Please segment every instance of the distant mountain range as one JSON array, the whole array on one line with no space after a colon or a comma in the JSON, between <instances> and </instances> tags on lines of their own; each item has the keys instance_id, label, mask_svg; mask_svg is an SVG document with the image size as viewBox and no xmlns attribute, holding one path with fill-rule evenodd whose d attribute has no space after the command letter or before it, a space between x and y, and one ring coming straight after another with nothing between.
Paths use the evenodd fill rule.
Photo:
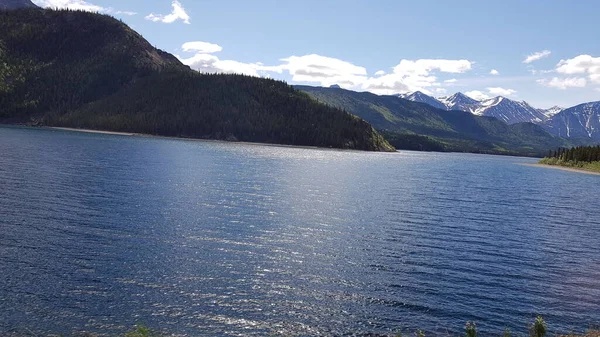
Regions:
<instances>
[{"instance_id":1,"label":"distant mountain range","mask_svg":"<svg viewBox=\"0 0 600 337\"><path fill-rule=\"evenodd\" d=\"M469 112L475 115L493 117L508 124L527 122L538 124L553 135L570 138L586 138L593 141L600 141L600 102L587 103L566 109L556 106L546 109L535 108L526 102L513 100L501 96L479 101L465 95L460 92L450 96L436 98L418 91L412 93L396 95L400 97L414 102L424 103L439 109L448 110L457 110Z\"/></svg>"},{"instance_id":2,"label":"distant mountain range","mask_svg":"<svg viewBox=\"0 0 600 337\"><path fill-rule=\"evenodd\" d=\"M295 88L307 93L315 99L331 106L343 109L369 122L389 140L391 144L400 149L469 152L537 156L547 155L549 149L572 146L577 144L560 137L549 134L542 126L526 122L507 124L496 118L456 109L436 108L430 105L416 102L396 96L381 96L366 92L356 92L335 87L328 88L305 86L295 86ZM459 93L445 100L455 106L472 104L473 100ZM417 99L428 99L426 94L414 93L410 97ZM438 106L445 103L428 100ZM501 99L496 105L505 104ZM506 106L513 107L513 103Z\"/></svg>"}]
</instances>

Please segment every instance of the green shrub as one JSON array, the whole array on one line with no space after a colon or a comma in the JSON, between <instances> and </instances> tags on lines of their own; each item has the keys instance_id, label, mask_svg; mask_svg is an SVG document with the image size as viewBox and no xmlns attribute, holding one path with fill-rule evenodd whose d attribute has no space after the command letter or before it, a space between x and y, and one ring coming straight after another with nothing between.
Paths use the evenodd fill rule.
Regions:
<instances>
[{"instance_id":1,"label":"green shrub","mask_svg":"<svg viewBox=\"0 0 600 337\"><path fill-rule=\"evenodd\" d=\"M158 337L158 335L154 334L149 328L143 325L136 325L134 329L133 330L126 333L125 333L124 337Z\"/></svg>"},{"instance_id":2,"label":"green shrub","mask_svg":"<svg viewBox=\"0 0 600 337\"><path fill-rule=\"evenodd\" d=\"M545 321L542 316L537 316L535 321L531 329L530 334L531 336L536 337L545 337L545 336L547 332L547 326Z\"/></svg>"},{"instance_id":3,"label":"green shrub","mask_svg":"<svg viewBox=\"0 0 600 337\"><path fill-rule=\"evenodd\" d=\"M465 327L466 337L477 337L477 333L476 326L475 322L471 323L472 322L467 322Z\"/></svg>"}]
</instances>

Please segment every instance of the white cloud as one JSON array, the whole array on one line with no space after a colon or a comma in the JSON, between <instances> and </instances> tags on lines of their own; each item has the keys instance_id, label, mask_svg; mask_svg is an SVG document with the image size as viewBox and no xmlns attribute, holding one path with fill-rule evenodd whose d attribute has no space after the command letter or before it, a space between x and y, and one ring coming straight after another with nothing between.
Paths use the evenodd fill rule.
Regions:
<instances>
[{"instance_id":1,"label":"white cloud","mask_svg":"<svg viewBox=\"0 0 600 337\"><path fill-rule=\"evenodd\" d=\"M87 2L82 0L32 0L35 4L41 7L48 8L61 9L65 9L80 10L94 12L109 12L109 9L93 4Z\"/></svg>"},{"instance_id":2,"label":"white cloud","mask_svg":"<svg viewBox=\"0 0 600 337\"><path fill-rule=\"evenodd\" d=\"M490 72L490 74L495 76L498 75L499 75L499 71L495 69L492 69Z\"/></svg>"},{"instance_id":3,"label":"white cloud","mask_svg":"<svg viewBox=\"0 0 600 337\"><path fill-rule=\"evenodd\" d=\"M600 92L600 88L595 88L594 90L598 92Z\"/></svg>"},{"instance_id":4,"label":"white cloud","mask_svg":"<svg viewBox=\"0 0 600 337\"><path fill-rule=\"evenodd\" d=\"M441 85L438 81L434 73L438 72L449 73L462 73L470 70L472 66L472 62L465 60L428 59L410 60L402 59L398 65L394 67L392 73L378 77L367 79L362 85L362 89L373 92L377 94L390 94L414 91L421 91L427 94L434 94L431 90Z\"/></svg>"},{"instance_id":5,"label":"white cloud","mask_svg":"<svg viewBox=\"0 0 600 337\"><path fill-rule=\"evenodd\" d=\"M222 47L216 44L206 42L198 41L194 41L190 42L185 42L182 46L183 51L187 52L194 51L198 53L214 53L222 51Z\"/></svg>"},{"instance_id":6,"label":"white cloud","mask_svg":"<svg viewBox=\"0 0 600 337\"><path fill-rule=\"evenodd\" d=\"M593 57L589 55L580 55L574 58L565 60L561 60L557 65L556 70L558 73L570 75L575 74L588 74L589 80L596 83L600 83L600 57Z\"/></svg>"},{"instance_id":7,"label":"white cloud","mask_svg":"<svg viewBox=\"0 0 600 337\"><path fill-rule=\"evenodd\" d=\"M529 64L530 63L539 60L548 56L551 55L551 51L547 50L544 50L540 52L536 52L527 56L523 63Z\"/></svg>"},{"instance_id":8,"label":"white cloud","mask_svg":"<svg viewBox=\"0 0 600 337\"><path fill-rule=\"evenodd\" d=\"M593 83L600 84L600 57L593 57L593 56L583 54L570 59L562 60L557 64L555 70L547 72L554 72L565 75L580 75L580 76L568 77L554 77L550 79L543 79L537 80L537 83L545 86L564 90L570 88L582 88L587 86L588 81ZM587 78L582 76L586 76L587 74Z\"/></svg>"},{"instance_id":9,"label":"white cloud","mask_svg":"<svg viewBox=\"0 0 600 337\"><path fill-rule=\"evenodd\" d=\"M444 81L444 83L450 84L455 83L458 81L457 79L453 78L454 79L449 79Z\"/></svg>"},{"instance_id":10,"label":"white cloud","mask_svg":"<svg viewBox=\"0 0 600 337\"><path fill-rule=\"evenodd\" d=\"M137 15L137 12L129 11L117 11L110 7L107 8L81 0L33 0L31 1L40 7L56 9L61 9L80 10L84 11L101 13L117 15L125 15L130 16Z\"/></svg>"},{"instance_id":11,"label":"white cloud","mask_svg":"<svg viewBox=\"0 0 600 337\"><path fill-rule=\"evenodd\" d=\"M190 66L193 69L203 73L230 73L241 74L259 77L267 75L263 71L268 68L259 63L245 63L232 60L220 60L217 56L203 53L199 53L189 58L183 58L177 56L183 64Z\"/></svg>"},{"instance_id":12,"label":"white cloud","mask_svg":"<svg viewBox=\"0 0 600 337\"><path fill-rule=\"evenodd\" d=\"M287 70L292 76L292 81L300 82L317 83L323 86L329 86L335 84L345 88L351 88L359 85L367 80L367 72L365 68L353 64L339 59L313 54L301 56L293 56L280 60L285 63L275 68L279 70Z\"/></svg>"},{"instance_id":13,"label":"white cloud","mask_svg":"<svg viewBox=\"0 0 600 337\"><path fill-rule=\"evenodd\" d=\"M118 11L114 13L117 15L122 15L133 16L138 14L137 12L129 11Z\"/></svg>"},{"instance_id":14,"label":"white cloud","mask_svg":"<svg viewBox=\"0 0 600 337\"><path fill-rule=\"evenodd\" d=\"M571 77L573 78L561 78L555 77L550 80L544 79L537 80L537 83L549 87L561 89L563 90L574 87L580 87L578 88L584 87L588 84L585 78Z\"/></svg>"},{"instance_id":15,"label":"white cloud","mask_svg":"<svg viewBox=\"0 0 600 337\"><path fill-rule=\"evenodd\" d=\"M426 76L433 70L439 70L440 72L453 73L463 73L471 69L472 63L467 60L456 60L434 59L429 59L409 60L403 59L394 69L394 73L401 74L410 74Z\"/></svg>"},{"instance_id":16,"label":"white cloud","mask_svg":"<svg viewBox=\"0 0 600 337\"><path fill-rule=\"evenodd\" d=\"M155 22L172 23L178 20L182 20L185 24L190 24L190 18L181 3L177 0L172 0L172 12L167 15L154 14L152 13L146 16L145 19Z\"/></svg>"},{"instance_id":17,"label":"white cloud","mask_svg":"<svg viewBox=\"0 0 600 337\"><path fill-rule=\"evenodd\" d=\"M443 88L436 88L435 91L435 93L439 96L447 94L447 90Z\"/></svg>"},{"instance_id":18,"label":"white cloud","mask_svg":"<svg viewBox=\"0 0 600 337\"><path fill-rule=\"evenodd\" d=\"M186 58L176 55L179 60L184 64L189 66L193 69L205 73L230 73L241 74L259 77L269 77L268 72L282 72L278 67L271 67L265 66L261 63L246 63L233 60L222 60L217 56L211 54L219 52L223 49L220 45L199 41L193 41L182 44L182 50L186 52L196 52L193 56Z\"/></svg>"},{"instance_id":19,"label":"white cloud","mask_svg":"<svg viewBox=\"0 0 600 337\"><path fill-rule=\"evenodd\" d=\"M512 89L507 89L499 87L489 87L487 89L490 94L496 96L509 96L514 94L518 91L516 91Z\"/></svg>"},{"instance_id":20,"label":"white cloud","mask_svg":"<svg viewBox=\"0 0 600 337\"><path fill-rule=\"evenodd\" d=\"M340 59L313 54L283 58L279 65L267 66L261 63L247 63L230 60L222 60L214 54L222 51L222 47L216 44L198 41L184 43L181 49L185 52L194 52L195 55L188 57L177 57L185 64L201 72L212 73L238 73L256 76L270 76L270 74L288 72L291 76L291 81L298 83L312 83L322 86L330 86L336 84L343 88L357 90L365 90L380 94L389 94L419 90L427 94L440 93L446 92L433 74L437 72L456 73L466 72L471 69L472 63L466 60L434 60L430 59L412 60L403 60L393 69L393 73L386 74L383 70L377 71L373 77L369 77L366 68ZM456 82L456 78L445 82L449 84Z\"/></svg>"},{"instance_id":21,"label":"white cloud","mask_svg":"<svg viewBox=\"0 0 600 337\"><path fill-rule=\"evenodd\" d=\"M465 95L479 101L485 100L490 98L491 97L482 92L477 90L472 90L474 91L465 92Z\"/></svg>"}]
</instances>

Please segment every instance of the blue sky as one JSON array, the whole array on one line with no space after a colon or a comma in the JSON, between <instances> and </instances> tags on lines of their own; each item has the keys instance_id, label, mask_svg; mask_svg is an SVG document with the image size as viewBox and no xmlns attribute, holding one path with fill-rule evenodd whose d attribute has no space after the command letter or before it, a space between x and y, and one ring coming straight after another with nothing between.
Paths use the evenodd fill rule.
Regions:
<instances>
[{"instance_id":1,"label":"blue sky","mask_svg":"<svg viewBox=\"0 0 600 337\"><path fill-rule=\"evenodd\" d=\"M600 45L598 41L597 15L600 11L600 2L595 0L565 1L481 1L319 0L288 1L280 0L229 1L225 0L151 0L32 0L40 6L78 8L110 14L123 20L157 47L177 55L183 62L200 71L209 72L234 72L283 79L290 83L328 86L334 83L353 90L387 94L419 90L435 96L448 95L460 91L478 98L500 95L519 100L525 100L537 107L544 108L557 104L566 107L585 102L600 100Z\"/></svg>"}]
</instances>

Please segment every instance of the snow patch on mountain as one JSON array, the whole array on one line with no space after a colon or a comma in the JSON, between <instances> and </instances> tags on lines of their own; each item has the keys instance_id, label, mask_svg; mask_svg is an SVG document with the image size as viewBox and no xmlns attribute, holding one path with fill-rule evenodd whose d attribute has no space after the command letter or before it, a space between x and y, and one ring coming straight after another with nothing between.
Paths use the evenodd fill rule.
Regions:
<instances>
[{"instance_id":1,"label":"snow patch on mountain","mask_svg":"<svg viewBox=\"0 0 600 337\"><path fill-rule=\"evenodd\" d=\"M396 96L409 100L428 104L437 108L445 110L459 110L469 112L481 116L494 117L508 124L512 124L524 122L530 122L541 125L552 134L564 137L589 138L600 142L600 102L595 102L583 104L566 109L557 105L547 109L538 109L533 107L525 101L518 101L500 96L479 101L465 95L459 92L453 95L436 98L420 92L413 92Z\"/></svg>"}]
</instances>

